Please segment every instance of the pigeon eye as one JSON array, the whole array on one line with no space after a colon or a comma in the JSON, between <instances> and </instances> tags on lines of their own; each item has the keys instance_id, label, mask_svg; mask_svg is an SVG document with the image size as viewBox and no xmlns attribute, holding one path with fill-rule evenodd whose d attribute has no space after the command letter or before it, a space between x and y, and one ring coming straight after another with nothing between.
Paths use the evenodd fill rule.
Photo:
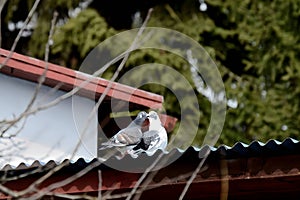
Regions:
<instances>
[{"instance_id":1,"label":"pigeon eye","mask_svg":"<svg viewBox=\"0 0 300 200\"><path fill-rule=\"evenodd\" d=\"M156 114L152 114L151 117L152 118L157 119L157 115Z\"/></svg>"},{"instance_id":2,"label":"pigeon eye","mask_svg":"<svg viewBox=\"0 0 300 200\"><path fill-rule=\"evenodd\" d=\"M143 118L145 115L145 113L139 113L138 116L138 118Z\"/></svg>"}]
</instances>

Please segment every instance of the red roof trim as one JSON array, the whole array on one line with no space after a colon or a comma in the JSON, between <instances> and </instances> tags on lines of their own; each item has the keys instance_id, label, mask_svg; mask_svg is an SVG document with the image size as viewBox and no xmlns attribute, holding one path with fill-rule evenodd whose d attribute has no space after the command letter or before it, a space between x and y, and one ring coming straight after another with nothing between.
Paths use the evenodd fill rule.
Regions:
<instances>
[{"instance_id":1,"label":"red roof trim","mask_svg":"<svg viewBox=\"0 0 300 200\"><path fill-rule=\"evenodd\" d=\"M240 157L235 159L224 159L217 157L206 160L206 166L202 171L198 172L189 189L186 195L186 199L218 199L223 192L226 191L229 199L248 199L250 194L251 199L270 199L271 194L274 197L279 194L287 199L298 199L300 190L299 186L300 182L299 165L300 155L268 155L261 157L244 158ZM95 196L99 190L103 193L107 191L112 191L116 194L132 190L142 174L134 173L128 173L109 168L102 168L95 167L85 174L77 178L72 182L53 189L53 192L57 194L85 194ZM192 174L201 160L197 154L193 154L187 153L184 159L179 159L165 168L159 170L153 180L145 190L141 199L153 199L154 193L162 199L177 199L181 193L189 178L188 174ZM8 181L2 184L9 189L17 192L27 188L35 181L45 174L37 173ZM75 171L69 170L65 170L55 173L39 185L36 185L40 191L52 184L65 180L70 177L76 177ZM11 197L0 191L0 199L7 199ZM102 181L101 188L99 186L98 170L101 170L101 177ZM75 165L76 169L82 170L85 166ZM225 185L228 186L227 191L220 188ZM278 200L283 198L274 198ZM228 170L225 173L224 169Z\"/></svg>"},{"instance_id":2,"label":"red roof trim","mask_svg":"<svg viewBox=\"0 0 300 200\"><path fill-rule=\"evenodd\" d=\"M58 84L62 84L61 89L66 91L70 91L75 87L80 86L81 83L88 80L91 81L86 84L83 87L79 92L80 95L82 95L95 99L95 95L98 99L105 89L111 82L107 80L89 75L84 73L63 67L55 64L49 63L27 56L22 55L17 53L13 53L11 57L6 64L0 71L6 74L23 79L32 81L37 82L39 77L43 74L45 69L46 65L48 65L48 70L46 74L46 78L45 85L52 87L56 86ZM118 83L113 82L110 90L107 95L109 97L115 98L137 104L147 107L152 108L162 108L163 96L155 94ZM0 48L0 63L3 64L8 56L10 52L6 50Z\"/></svg>"}]
</instances>

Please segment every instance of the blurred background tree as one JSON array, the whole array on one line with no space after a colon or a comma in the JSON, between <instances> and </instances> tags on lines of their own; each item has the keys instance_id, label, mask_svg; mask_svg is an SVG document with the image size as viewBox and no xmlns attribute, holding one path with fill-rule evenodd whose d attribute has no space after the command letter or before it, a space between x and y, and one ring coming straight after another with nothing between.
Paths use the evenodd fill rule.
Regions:
<instances>
[{"instance_id":1,"label":"blurred background tree","mask_svg":"<svg viewBox=\"0 0 300 200\"><path fill-rule=\"evenodd\" d=\"M163 27L179 31L191 37L204 47L217 64L225 85L228 109L224 128L218 143L232 145L239 141L248 143L255 139L264 142L270 139L282 140L289 136L299 140L300 99L300 0L285 0L265 1L261 0L206 0L207 10L201 11L199 0L156 0L150 1L132 0L128 1L116 0L79 0L73 1L60 0L56 1L41 1L37 10L16 48L17 52L39 58L43 58L51 20L54 11L58 11L59 15L50 56L50 61L77 70L85 57L96 45L118 32L141 26L149 8L154 8L148 26ZM17 34L34 2L33 0L24 1L12 0L6 3L2 11L1 22L2 48L10 49ZM180 72L194 85L189 64L174 54L152 50L135 51L131 56L121 74L141 64L155 62L171 66ZM201 145L204 136L210 119L210 102L204 95L198 92L198 97L201 115L198 134L194 141L194 145ZM149 85L142 88L150 91L164 95L167 113L180 119L180 110L172 92L162 87ZM110 79L115 67L111 67L103 76Z\"/></svg>"}]
</instances>

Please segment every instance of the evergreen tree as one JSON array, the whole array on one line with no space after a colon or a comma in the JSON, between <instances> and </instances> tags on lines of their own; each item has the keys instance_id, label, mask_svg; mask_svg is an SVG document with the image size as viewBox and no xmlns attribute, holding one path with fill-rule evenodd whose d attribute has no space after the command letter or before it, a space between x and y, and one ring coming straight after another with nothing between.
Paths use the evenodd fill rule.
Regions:
<instances>
[{"instance_id":1,"label":"evergreen tree","mask_svg":"<svg viewBox=\"0 0 300 200\"><path fill-rule=\"evenodd\" d=\"M226 120L222 134L218 142L231 145L239 141L248 143L253 140L259 140L265 142L270 139L277 139L282 140L288 137L299 139L300 103L300 7L300 0L280 0L270 1L254 0L250 1L240 0L233 1L227 0L205 0L209 8L204 12L199 11L199 2L192 0L163 1L150 3L146 1L132 2L136 4L126 3L121 11L117 9L118 0L111 4L106 1L94 1L86 8L82 7L80 12L76 15L72 15L78 6L85 2L61 0L59 1L42 1L37 11L37 24L30 37L23 38L18 47L17 51L28 54L35 57L42 58L44 54L44 47L50 27L50 21L54 10L59 11L59 18L54 37L54 43L52 47L51 61L71 68L78 69L81 63L90 50L110 36L138 25L138 21L132 19L136 12L140 13L141 18L145 18L148 8L155 7L147 26L163 27L173 29L185 34L197 41L204 47L217 64L225 85L228 104ZM186 77L194 87L196 94L197 91L193 81L189 63L176 55L166 52L159 52L151 49L133 52L121 74L141 64L154 62L172 66ZM7 28L9 23L23 20L34 1L28 1L25 7L23 1L15 1L7 2L2 14L3 34L3 47L8 49L12 43L11 39L17 30L11 30ZM211 104L204 95L198 93L198 98L201 115L198 134L193 144L201 144L210 120ZM167 112L172 115L180 118L180 110L176 99L170 90L157 86L143 86L144 89L164 95ZM115 67L111 67L104 75L105 78L110 78ZM174 82L170 82L177 90L182 89ZM192 104L188 104L190 110L196 109Z\"/></svg>"}]
</instances>

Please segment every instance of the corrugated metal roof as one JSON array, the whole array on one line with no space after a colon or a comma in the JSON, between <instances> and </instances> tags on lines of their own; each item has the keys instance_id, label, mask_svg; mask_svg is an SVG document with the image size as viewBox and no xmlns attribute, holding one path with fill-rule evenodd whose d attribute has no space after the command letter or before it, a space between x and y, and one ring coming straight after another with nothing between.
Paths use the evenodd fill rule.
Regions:
<instances>
[{"instance_id":1,"label":"corrugated metal roof","mask_svg":"<svg viewBox=\"0 0 300 200\"><path fill-rule=\"evenodd\" d=\"M290 138L288 138L281 142L277 140L269 140L268 142L264 143L258 141L254 141L249 144L247 144L240 142L237 143L231 147L224 145L222 145L216 148L206 145L200 148L194 147L192 146L185 150L177 149L173 149L172 151L168 152L157 151L153 156L142 155L137 158L133 158L129 155L127 155L121 159L114 156L109 157L108 159L104 161L102 166L107 165L122 163L125 161L133 166L142 159L145 166L151 164L161 153L165 154L163 156L167 157L171 155L174 159L175 158L183 157L183 159L201 159L209 151L209 158L213 158L217 159L221 157L228 159L242 158L259 157L265 157L278 156L300 154L300 141ZM48 162L42 162L36 161L32 163L25 163L23 162L16 166L12 166L8 163L3 167L2 167L1 171L12 170L20 170L41 167L48 168L59 165L63 162L68 162L71 164L68 166L78 166L85 167L92 162L98 161L97 157L91 160L87 160L83 158L80 158L76 160L71 160L67 159L60 161L49 160Z\"/></svg>"},{"instance_id":2,"label":"corrugated metal roof","mask_svg":"<svg viewBox=\"0 0 300 200\"><path fill-rule=\"evenodd\" d=\"M87 194L96 198L100 190L103 195L110 195L112 191L116 195L127 195L135 186L140 177L145 174L139 173L128 173L105 165L107 161L119 165L131 165L128 167L137 168L136 164L147 163L153 163L159 155L163 155L163 158L169 158L173 156L181 156L171 164L150 174L152 181L142 186L143 192L141 199L152 199L154 194L163 198L174 199L178 199L190 176L195 173L195 169L202 163L201 170L195 176L186 195L186 199L218 199L223 194L227 195L229 199L287 199L298 199L300 192L299 186L300 182L300 141L289 138L281 142L275 140L271 140L265 143L255 141L249 144L237 143L231 147L223 145L216 148L205 146L201 148L189 147L186 151L175 149L168 153L157 152L152 156L148 156L144 154L135 159L129 156L119 159L114 156L107 159L103 165L98 159L86 160L82 158L75 160L69 160L67 159L62 162L51 161L44 163L37 161L29 165L22 163L14 169L9 165L5 166L6 171L0 171L0 180L4 186L13 191L22 191L27 188L36 181L48 175L49 170L54 169L56 172L38 187L41 192L50 188L52 192L44 195ZM0 194L0 199L8 199L14 197L4 193ZM209 152L209 156L203 161L201 157ZM99 186L99 170L101 170L101 186ZM77 180L67 183L61 180L73 180L74 176ZM39 193L27 194L24 195L30 195L39 197ZM61 181L62 185L55 185Z\"/></svg>"}]
</instances>

